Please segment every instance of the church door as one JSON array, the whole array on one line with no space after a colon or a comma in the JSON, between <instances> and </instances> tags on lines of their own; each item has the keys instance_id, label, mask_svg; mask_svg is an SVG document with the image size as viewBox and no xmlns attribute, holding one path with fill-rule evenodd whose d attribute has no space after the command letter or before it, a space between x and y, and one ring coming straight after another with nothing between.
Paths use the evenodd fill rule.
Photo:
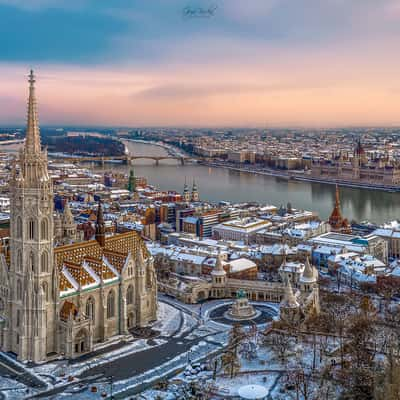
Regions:
<instances>
[{"instance_id":1,"label":"church door","mask_svg":"<svg viewBox=\"0 0 400 400\"><path fill-rule=\"evenodd\" d=\"M83 353L87 351L88 351L88 347L87 342L88 341L87 332L83 329L79 331L75 338L75 353Z\"/></svg>"}]
</instances>

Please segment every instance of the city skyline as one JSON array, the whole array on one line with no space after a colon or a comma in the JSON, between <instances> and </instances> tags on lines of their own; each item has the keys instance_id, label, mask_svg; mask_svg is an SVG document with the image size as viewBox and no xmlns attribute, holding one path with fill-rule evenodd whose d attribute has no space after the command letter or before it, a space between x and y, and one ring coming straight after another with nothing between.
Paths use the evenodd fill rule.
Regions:
<instances>
[{"instance_id":1,"label":"city skyline","mask_svg":"<svg viewBox=\"0 0 400 400\"><path fill-rule=\"evenodd\" d=\"M111 6L104 2L83 1L76 5L60 0L18 1L0 0L0 11L5 18L0 33L8 39L0 43L0 72L3 78L0 90L0 125L23 124L26 106L24 78L32 66L39 80L41 110L40 119L42 125L173 126L256 126L260 127L299 126L321 127L336 126L399 126L400 122L397 104L400 100L400 84L397 74L400 58L396 51L398 43L400 8L397 1L355 1L349 4L341 0L329 0L322 5L315 1L301 0L295 4L285 0L255 1L250 5L235 1L221 1L194 3L179 1L145 3L118 1Z\"/></svg>"}]
</instances>

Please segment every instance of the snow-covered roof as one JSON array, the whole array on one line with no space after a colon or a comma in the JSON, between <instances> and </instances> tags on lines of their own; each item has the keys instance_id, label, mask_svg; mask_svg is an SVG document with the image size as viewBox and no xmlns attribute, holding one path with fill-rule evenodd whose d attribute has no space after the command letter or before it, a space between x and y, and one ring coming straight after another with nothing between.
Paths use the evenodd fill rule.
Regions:
<instances>
[{"instance_id":1,"label":"snow-covered roof","mask_svg":"<svg viewBox=\"0 0 400 400\"><path fill-rule=\"evenodd\" d=\"M396 266L391 272L390 275L397 277L400 277L400 266Z\"/></svg>"},{"instance_id":2,"label":"snow-covered roof","mask_svg":"<svg viewBox=\"0 0 400 400\"><path fill-rule=\"evenodd\" d=\"M256 267L256 264L252 261L248 259L244 258L240 258L229 262L230 268L231 266L230 271L231 273L235 273L247 270L248 269Z\"/></svg>"}]
</instances>

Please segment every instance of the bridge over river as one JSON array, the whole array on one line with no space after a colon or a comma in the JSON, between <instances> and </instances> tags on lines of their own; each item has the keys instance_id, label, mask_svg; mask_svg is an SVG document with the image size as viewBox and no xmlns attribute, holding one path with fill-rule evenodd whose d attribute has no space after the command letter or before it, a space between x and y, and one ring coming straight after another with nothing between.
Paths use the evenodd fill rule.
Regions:
<instances>
[{"instance_id":1,"label":"bridge over river","mask_svg":"<svg viewBox=\"0 0 400 400\"><path fill-rule=\"evenodd\" d=\"M75 163L81 163L88 162L99 163L103 165L108 162L121 161L125 164L129 165L133 164L133 161L139 159L147 159L154 160L156 165L159 165L160 161L165 160L176 160L182 164L180 165L185 165L185 161L189 160L189 157L169 155L153 156L130 155L112 156L78 156L74 157L70 156L57 156L49 154L49 158L50 157L54 160L59 160L64 162Z\"/></svg>"}]
</instances>

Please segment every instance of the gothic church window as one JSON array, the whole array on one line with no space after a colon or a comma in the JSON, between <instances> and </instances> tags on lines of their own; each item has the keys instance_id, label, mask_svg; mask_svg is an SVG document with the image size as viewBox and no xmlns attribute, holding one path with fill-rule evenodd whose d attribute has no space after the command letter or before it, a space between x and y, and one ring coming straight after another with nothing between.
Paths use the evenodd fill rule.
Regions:
<instances>
[{"instance_id":1,"label":"gothic church window","mask_svg":"<svg viewBox=\"0 0 400 400\"><path fill-rule=\"evenodd\" d=\"M107 318L113 318L115 315L115 298L114 291L112 290L108 293L107 300Z\"/></svg>"},{"instance_id":2,"label":"gothic church window","mask_svg":"<svg viewBox=\"0 0 400 400\"><path fill-rule=\"evenodd\" d=\"M17 238L22 238L22 221L21 217L18 216L16 222L16 234Z\"/></svg>"},{"instance_id":3,"label":"gothic church window","mask_svg":"<svg viewBox=\"0 0 400 400\"><path fill-rule=\"evenodd\" d=\"M18 278L17 283L17 300L21 300L22 298L22 285L20 280Z\"/></svg>"},{"instance_id":4,"label":"gothic church window","mask_svg":"<svg viewBox=\"0 0 400 400\"><path fill-rule=\"evenodd\" d=\"M22 254L21 250L18 250L17 254L16 263L16 270L21 271L22 269Z\"/></svg>"},{"instance_id":5,"label":"gothic church window","mask_svg":"<svg viewBox=\"0 0 400 400\"><path fill-rule=\"evenodd\" d=\"M134 296L134 292L133 287L134 286L130 285L127 290L126 298L127 304L133 304Z\"/></svg>"},{"instance_id":6,"label":"gothic church window","mask_svg":"<svg viewBox=\"0 0 400 400\"><path fill-rule=\"evenodd\" d=\"M30 240L34 240L35 238L35 221L31 219L28 223L28 237Z\"/></svg>"},{"instance_id":7,"label":"gothic church window","mask_svg":"<svg viewBox=\"0 0 400 400\"><path fill-rule=\"evenodd\" d=\"M33 272L35 271L35 266L34 257L33 253L30 253L29 262L29 269L30 267Z\"/></svg>"},{"instance_id":8,"label":"gothic church window","mask_svg":"<svg viewBox=\"0 0 400 400\"><path fill-rule=\"evenodd\" d=\"M95 306L94 299L91 297L87 300L86 305L86 316L94 322L95 318Z\"/></svg>"},{"instance_id":9,"label":"gothic church window","mask_svg":"<svg viewBox=\"0 0 400 400\"><path fill-rule=\"evenodd\" d=\"M48 239L48 220L46 218L41 221L41 239L46 240Z\"/></svg>"},{"instance_id":10,"label":"gothic church window","mask_svg":"<svg viewBox=\"0 0 400 400\"><path fill-rule=\"evenodd\" d=\"M48 255L47 251L44 251L41 256L41 272L48 272Z\"/></svg>"},{"instance_id":11,"label":"gothic church window","mask_svg":"<svg viewBox=\"0 0 400 400\"><path fill-rule=\"evenodd\" d=\"M42 287L44 294L45 300L48 301L48 286L47 282L43 282Z\"/></svg>"}]
</instances>

